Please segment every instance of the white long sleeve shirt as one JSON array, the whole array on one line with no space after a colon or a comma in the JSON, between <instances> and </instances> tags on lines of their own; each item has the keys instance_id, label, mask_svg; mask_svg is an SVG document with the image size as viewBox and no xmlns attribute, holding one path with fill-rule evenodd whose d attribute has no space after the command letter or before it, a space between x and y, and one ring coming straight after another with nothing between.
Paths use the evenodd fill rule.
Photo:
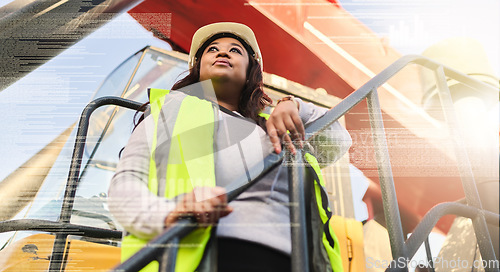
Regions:
<instances>
[{"instance_id":1,"label":"white long sleeve shirt","mask_svg":"<svg viewBox=\"0 0 500 272\"><path fill-rule=\"evenodd\" d=\"M150 150L147 140L146 122L144 120L135 130L123 152L110 186L108 204L111 212L127 231L141 238L149 239L163 232L165 217L176 207L175 199L168 199L152 194L148 188L148 176L150 159ZM231 214L220 219L217 229L217 235L221 237L231 237L259 243L289 254L291 250L289 209L288 205L288 175L285 167L279 166L229 204L234 210ZM219 110L218 116L219 122L215 132L216 153L215 158L215 172L217 186L234 187L233 181L243 174L255 178L246 171L253 167L260 167L261 160L274 151L268 136L263 129L250 120L233 116ZM317 157L318 161L325 163L325 157L332 163L341 157L350 147L351 139L346 130L337 122L322 134L322 143L317 143L314 147L316 151L321 150L322 157ZM299 114L305 126L323 115L327 110L299 100ZM171 92L169 99L181 101L185 94L178 92Z\"/></svg>"}]
</instances>

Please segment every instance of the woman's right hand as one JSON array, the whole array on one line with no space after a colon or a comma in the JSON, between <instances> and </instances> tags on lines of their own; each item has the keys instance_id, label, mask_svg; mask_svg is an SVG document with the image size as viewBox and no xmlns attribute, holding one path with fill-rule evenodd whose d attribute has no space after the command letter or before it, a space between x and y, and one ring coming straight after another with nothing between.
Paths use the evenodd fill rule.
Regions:
<instances>
[{"instance_id":1,"label":"woman's right hand","mask_svg":"<svg viewBox=\"0 0 500 272\"><path fill-rule=\"evenodd\" d=\"M167 228L177 221L181 217L192 216L196 218L197 222L203 226L213 225L222 217L226 216L233 211L232 207L227 205L227 197L226 190L222 187L195 187L194 190L186 194L180 199L175 208L165 219L165 227Z\"/></svg>"},{"instance_id":2,"label":"woman's right hand","mask_svg":"<svg viewBox=\"0 0 500 272\"><path fill-rule=\"evenodd\" d=\"M286 100L277 104L266 123L267 132L274 149L278 155L281 151L281 143L288 147L292 154L296 154L296 150L294 145L294 141L298 146L302 147L302 142L305 138L305 131L304 126L299 114L299 104L297 104L292 100ZM286 132L289 131L290 135Z\"/></svg>"}]
</instances>

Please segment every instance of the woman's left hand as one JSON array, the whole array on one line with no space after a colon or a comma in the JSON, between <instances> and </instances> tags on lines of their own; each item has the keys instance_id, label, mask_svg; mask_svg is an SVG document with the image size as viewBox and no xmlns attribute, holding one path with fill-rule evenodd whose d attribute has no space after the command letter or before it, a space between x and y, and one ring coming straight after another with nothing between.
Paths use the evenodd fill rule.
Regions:
<instances>
[{"instance_id":1,"label":"woman's left hand","mask_svg":"<svg viewBox=\"0 0 500 272\"><path fill-rule=\"evenodd\" d=\"M303 123L299 115L298 105L292 100L286 100L278 104L273 111L266 123L267 131L274 149L278 155L281 151L281 141L288 148L292 154L296 154L296 150L294 144L295 142L302 148L302 142L305 138L305 132ZM289 131L290 135L286 132Z\"/></svg>"}]
</instances>

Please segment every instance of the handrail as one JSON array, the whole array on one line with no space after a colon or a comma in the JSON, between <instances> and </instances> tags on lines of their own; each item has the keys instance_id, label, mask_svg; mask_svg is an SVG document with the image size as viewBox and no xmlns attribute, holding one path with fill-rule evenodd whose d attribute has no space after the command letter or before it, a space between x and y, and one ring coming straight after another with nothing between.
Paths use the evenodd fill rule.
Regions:
<instances>
[{"instance_id":1,"label":"handrail","mask_svg":"<svg viewBox=\"0 0 500 272\"><path fill-rule=\"evenodd\" d=\"M451 101L445 77L453 78L479 92L486 91L498 91L494 87L476 80L461 73L424 57L409 54L399 59L343 100L323 116L306 127L306 135L308 140L332 124L363 100L367 99L379 173L388 232L391 240L391 249L395 260L399 257L411 258L426 238L439 218L447 214L453 214L472 218L481 254L486 261L496 259L491 243L491 239L486 228L486 223L497 224L500 216L482 209L468 159L462 147L458 146L456 150L460 165L468 169L462 170L461 175L467 202L470 206L454 203L441 203L431 209L417 226L412 235L405 241L403 235L390 163L377 93L377 89L383 85L403 68L412 63L428 68L435 71L439 93L442 103L449 105ZM76 235L88 237L117 239L121 237L121 231L103 229L69 223L75 194L79 179L79 174L90 116L96 108L106 105L120 106L135 110L143 110L140 103L117 97L101 97L89 103L82 113L79 125L59 222L31 219L11 220L0 222L0 232L22 230L49 231L56 234L50 270L60 271L67 235ZM298 228L292 228L292 251L294 266L301 271L309 269L309 263L304 245L308 245L304 233L305 220L304 215L303 184L300 167L290 170L290 194L301 200L290 207L291 220L298 222ZM144 248L131 258L115 269L122 271L136 271L148 264L163 252L164 248L153 245L163 245L172 240L179 239L198 227L196 222L192 217L181 220L150 242L151 247ZM283 161L283 153L278 155L273 153L263 160L264 169L256 167L250 170L251 175L257 177L252 181L247 183L247 175L243 176L232 184L246 184L235 188L228 188L228 201L234 200L237 196L254 184ZM456 124L454 112L449 112L447 118ZM486 271L498 271L498 269L486 268ZM451 125L452 134L457 135ZM460 138L454 142L459 146ZM297 245L302 248L297 250Z\"/></svg>"},{"instance_id":2,"label":"handrail","mask_svg":"<svg viewBox=\"0 0 500 272\"><path fill-rule=\"evenodd\" d=\"M112 105L124 107L138 111L140 110L144 111L146 109L141 109L142 103L118 97L112 97L108 96L95 99L86 106L82 112L79 123L72 158L68 175L68 181L66 185L60 216L58 221L63 224L70 222L73 205L75 196L79 181L79 174L84 151L89 124L91 114L99 107L107 105ZM52 257L50 261L49 271L60 271L63 263L64 252L68 233L61 232L56 234L52 253Z\"/></svg>"},{"instance_id":3,"label":"handrail","mask_svg":"<svg viewBox=\"0 0 500 272\"><path fill-rule=\"evenodd\" d=\"M399 213L385 137L380 107L378 103L377 89L406 66L413 63L436 71L437 85L442 103L451 103L445 77L450 77L480 92L485 90L498 91L494 87L471 78L466 75L421 56L409 55L399 59L343 100L323 116L306 127L306 136L308 140L332 124L363 100L367 99L372 131L375 141L375 147L388 232L391 240L391 249L395 260L399 257L412 257L439 218L446 214L458 214L473 219L473 226L478 238L478 242L483 259L488 260L496 259L485 223L498 223L500 216L482 209L474 179L470 171L470 163L466 157L460 164L468 168L461 175L467 202L470 206L453 203L442 203L431 209L424 217L407 241L404 241ZM30 230L45 231L49 228L56 234L50 270L59 271L61 267L63 254L67 236L71 234L88 237L117 239L121 236L121 232L73 224L69 223L74 198L79 179L79 174L90 116L96 108L106 105L114 105L142 111L140 103L117 97L101 97L88 104L81 116L59 222L30 219L0 221L0 231ZM116 268L121 271L136 271L148 264L163 252L164 248L155 245L161 245L173 240L178 240L199 226L193 218L186 218L179 221L149 243L153 247L145 247L121 265ZM284 153L278 155L273 153L263 160L264 170L256 167L250 170L251 175L257 178L247 183L247 175L243 176L233 184L246 184L235 188L228 188L228 201L232 200L259 180L282 162ZM290 193L300 198L302 182L298 173L302 171L298 168L290 172L289 178L296 181L290 187ZM310 268L303 246L301 250L296 251L292 261L304 270ZM291 205L290 211L291 217L300 216L305 201L301 200L299 205ZM298 234L304 230L292 228L292 233L297 233L291 243L304 245L303 235ZM461 158L464 153L459 146L456 150ZM299 227L306 226L302 217L299 221ZM486 268L486 271L498 271L498 269ZM448 118L453 118L453 112ZM454 142L459 144L460 139ZM165 259L170 256L161 256ZM298 191L292 189L298 187Z\"/></svg>"},{"instance_id":4,"label":"handrail","mask_svg":"<svg viewBox=\"0 0 500 272\"><path fill-rule=\"evenodd\" d=\"M486 210L479 209L475 207L453 202L439 203L426 213L411 235L406 242L408 246L408 256L413 256L417 251L428 235L441 217L452 214L472 219L478 217L480 213L484 213L485 218L487 223L497 226L500 221L500 215Z\"/></svg>"},{"instance_id":5,"label":"handrail","mask_svg":"<svg viewBox=\"0 0 500 272\"><path fill-rule=\"evenodd\" d=\"M79 123L70 167L68 175L68 181L66 185L64 198L59 219L57 222L48 220L30 219L7 220L0 222L0 233L11 231L20 231L24 230L31 231L42 231L56 234L49 267L49 271L60 271L62 266L67 236L72 235L95 238L118 239L122 237L122 231L104 229L81 225L71 224L70 222L76 190L79 182L79 174L91 114L99 107L107 105L113 105L127 108L142 112L146 109L140 107L144 104L119 97L108 97L96 98L88 104L82 112Z\"/></svg>"},{"instance_id":6,"label":"handrail","mask_svg":"<svg viewBox=\"0 0 500 272\"><path fill-rule=\"evenodd\" d=\"M393 76L407 65L413 63L435 70L439 70L441 74L441 79L448 76L479 91L486 89L495 90L493 87L471 78L459 72L423 57L414 55L403 57L391 65L349 96L319 119L306 128L306 133L309 139L337 120L365 98L368 100L372 130L375 141L377 160L384 203L384 209L389 232L394 260L401 256L412 257L415 253L417 248L423 241L418 236L429 234L428 223L421 222L408 242L404 241L392 174L385 138L384 134L380 108L376 89L384 84ZM167 230L149 244L154 245L158 242L165 243L175 237L179 238L184 234L189 233L188 229L197 228L194 220L185 219ZM272 169L281 163L282 159L280 155L272 154L264 159L264 170L255 180L240 188L233 188L228 194L228 200L233 199ZM467 192L466 197L469 203L479 204L476 209L482 211L474 180L462 180ZM477 242L490 245L481 246L481 252L486 259L494 257L490 237L484 241ZM490 222L499 215L485 211L476 216L478 223L485 222L485 216ZM153 246L142 249L139 255L144 257L149 252L152 260L158 247ZM127 264L146 259L133 257L116 269L128 271ZM425 218L432 218L436 221L437 213L432 209ZM475 226L476 232L483 232L484 228ZM294 179L295 174L291 173L290 179ZM438 87L444 87L438 80ZM241 180L247 180L245 175ZM470 162L465 164L470 167ZM447 209L436 209L441 211ZM443 103L449 103L449 100Z\"/></svg>"},{"instance_id":7,"label":"handrail","mask_svg":"<svg viewBox=\"0 0 500 272\"><path fill-rule=\"evenodd\" d=\"M304 169L303 150L298 148L295 155L288 153L289 156L287 165L289 178L288 179L290 213L291 233L291 239L292 243L291 256L292 264L291 266L292 272L309 272L310 264L308 249L307 225L306 220L306 193L310 193L310 182L305 182L306 170Z\"/></svg>"},{"instance_id":8,"label":"handrail","mask_svg":"<svg viewBox=\"0 0 500 272\"><path fill-rule=\"evenodd\" d=\"M446 75L443 66L439 66L434 70L437 84L438 93L442 106L449 110L445 110L445 116L448 122L448 127L450 134L454 136L453 140L455 153L457 158L458 167L465 195L468 205L475 207L482 210L482 206L469 159L465 147L462 143L461 135L458 130L459 121L455 113L451 96L446 80ZM475 231L477 241L482 258L486 260L497 260L491 240L491 237L487 228L485 217L484 213L479 212L472 220L472 224ZM493 271L493 267L488 267L485 271ZM498 266L496 271L499 271Z\"/></svg>"},{"instance_id":9,"label":"handrail","mask_svg":"<svg viewBox=\"0 0 500 272\"><path fill-rule=\"evenodd\" d=\"M138 102L122 98L106 96L106 97L97 98L88 104L84 109L81 115L80 119L73 153L68 178L68 183L67 183L60 216L59 221L64 222L69 222L73 205L73 201L79 181L79 173L86 141L86 137L89 125L90 116L99 107L107 105L111 105L120 106L138 111L143 104Z\"/></svg>"},{"instance_id":10,"label":"handrail","mask_svg":"<svg viewBox=\"0 0 500 272\"><path fill-rule=\"evenodd\" d=\"M487 88L495 92L495 88L467 76L453 69L444 66L425 57L414 55L408 55L399 59L346 98L320 118L306 127L306 135L308 140L332 124L363 100L367 99L371 126L373 136L383 198L384 211L391 243L391 249L394 261L401 257L412 258L419 246L423 243L422 236L427 236L435 223L437 217L449 212L467 215L467 210L481 211L475 215L474 231L483 233L485 238L478 241L483 259L489 260L496 259L488 232L484 232L485 216L490 222L497 219L499 215L482 210L473 178L462 179L468 203L474 203L476 207L472 207L453 203L442 204L428 212L411 237L405 242L403 234L388 151L383 124L380 106L378 100L377 89L405 67L412 63L434 70L439 70L438 86L443 90L442 77L447 76L467 85L480 92ZM181 219L174 225L149 243L150 246L145 247L136 254L115 269L121 271L136 271L143 267L160 255L162 249L158 245L165 244L175 238L179 239L198 227L194 218ZM264 159L264 170L253 180L238 188L229 188L228 199L230 201L256 182L275 167L280 164L283 158L282 154L271 154ZM299 261L294 261L302 268L309 267L306 257L302 254ZM244 184L247 179L246 174L239 179L235 184ZM388 268L393 271L407 271L407 267ZM289 179L296 179L297 171L290 171ZM257 169L250 169L251 173L259 173ZM451 103L451 100L442 99L445 103ZM487 271L499 271L492 268L487 268ZM468 160L465 165L471 168ZM305 224L302 218L299 225ZM296 240L302 238L294 238L292 244ZM443 92L449 91L446 87ZM291 213L295 211L291 207ZM299 209L304 207L295 207Z\"/></svg>"}]
</instances>

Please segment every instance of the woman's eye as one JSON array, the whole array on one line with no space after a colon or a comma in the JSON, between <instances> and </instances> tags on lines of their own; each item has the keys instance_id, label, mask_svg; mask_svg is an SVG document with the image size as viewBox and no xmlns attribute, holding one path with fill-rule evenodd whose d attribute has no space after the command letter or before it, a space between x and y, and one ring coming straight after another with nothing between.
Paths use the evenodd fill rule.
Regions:
<instances>
[{"instance_id":1,"label":"woman's eye","mask_svg":"<svg viewBox=\"0 0 500 272\"><path fill-rule=\"evenodd\" d=\"M210 47L207 49L207 52L218 51L218 49L214 46Z\"/></svg>"},{"instance_id":2,"label":"woman's eye","mask_svg":"<svg viewBox=\"0 0 500 272\"><path fill-rule=\"evenodd\" d=\"M229 51L231 52L235 52L239 54L243 54L240 52L242 51L237 48L233 48Z\"/></svg>"}]
</instances>

